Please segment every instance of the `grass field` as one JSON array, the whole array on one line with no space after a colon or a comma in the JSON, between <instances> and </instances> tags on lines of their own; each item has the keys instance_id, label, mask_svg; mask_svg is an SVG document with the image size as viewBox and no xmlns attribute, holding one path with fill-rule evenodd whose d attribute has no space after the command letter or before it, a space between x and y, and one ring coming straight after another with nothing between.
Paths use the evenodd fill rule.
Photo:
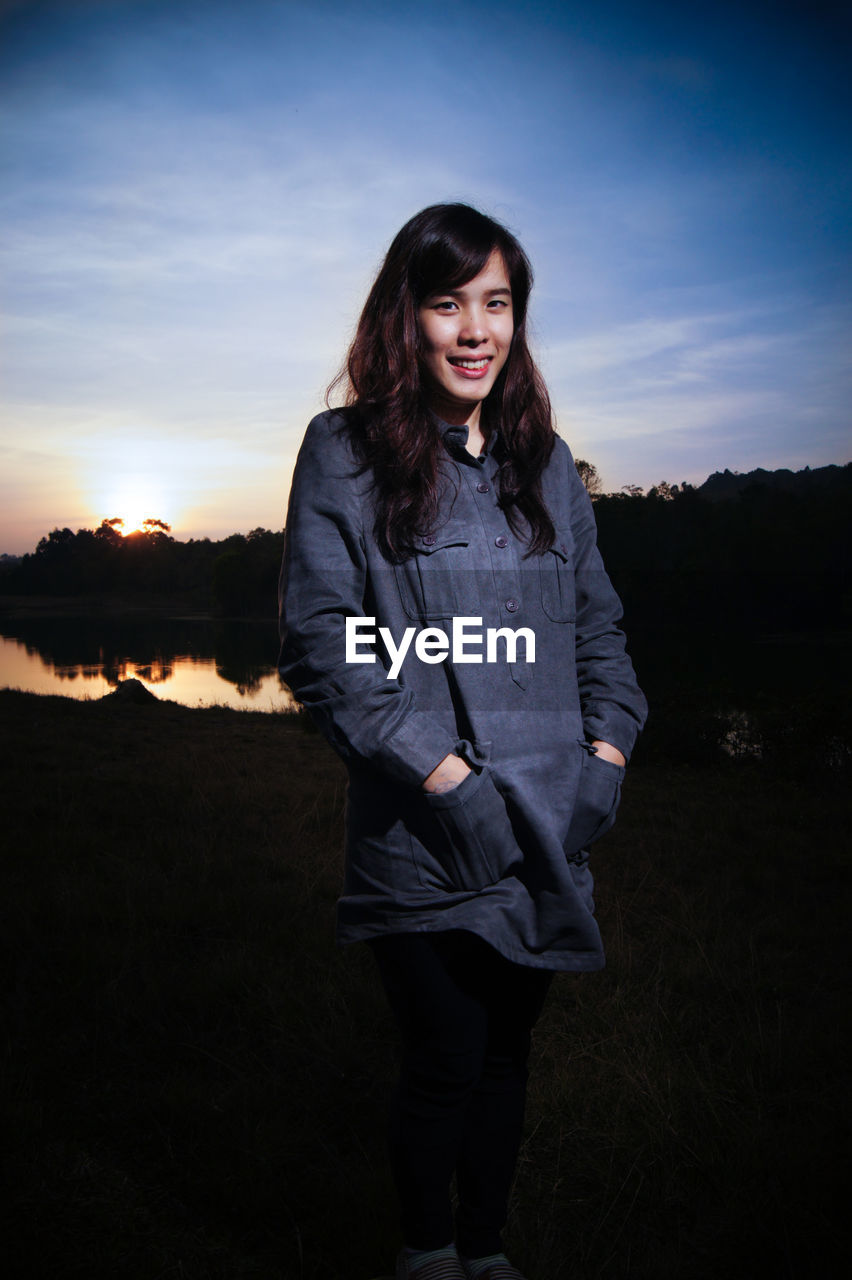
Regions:
<instances>
[{"instance_id":1,"label":"grass field","mask_svg":"<svg viewBox=\"0 0 852 1280\"><path fill-rule=\"evenodd\" d=\"M325 744L296 717L105 700L91 703L0 693L3 806L0 960L6 1188L3 1255L15 1280L280 1280L364 1280L388 1271L400 1240L382 1143L385 1105L394 1074L395 1034L365 948L337 949L333 939L334 902L340 887L344 771ZM664 751L660 731L630 769L619 824L594 852L599 918L609 953L606 971L555 980L535 1041L528 1123L508 1236L509 1251L533 1280L700 1280L840 1276L846 1249L848 1122L848 751L826 761L807 746L772 759Z\"/></svg>"}]
</instances>

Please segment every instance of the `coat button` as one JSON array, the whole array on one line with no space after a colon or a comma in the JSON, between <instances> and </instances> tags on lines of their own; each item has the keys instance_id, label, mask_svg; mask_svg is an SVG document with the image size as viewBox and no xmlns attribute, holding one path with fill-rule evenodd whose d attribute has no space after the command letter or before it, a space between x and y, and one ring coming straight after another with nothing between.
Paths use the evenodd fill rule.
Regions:
<instances>
[{"instance_id":1,"label":"coat button","mask_svg":"<svg viewBox=\"0 0 852 1280\"><path fill-rule=\"evenodd\" d=\"M436 541L436 536L431 534L423 536L423 544L432 546Z\"/></svg>"},{"instance_id":2,"label":"coat button","mask_svg":"<svg viewBox=\"0 0 852 1280\"><path fill-rule=\"evenodd\" d=\"M502 549L506 547L508 543L508 538L504 535L500 535L495 538L495 546Z\"/></svg>"},{"instance_id":3,"label":"coat button","mask_svg":"<svg viewBox=\"0 0 852 1280\"><path fill-rule=\"evenodd\" d=\"M519 607L519 603L517 599L513 598L508 598L505 602L505 606L508 611L514 613Z\"/></svg>"},{"instance_id":4,"label":"coat button","mask_svg":"<svg viewBox=\"0 0 852 1280\"><path fill-rule=\"evenodd\" d=\"M477 492L482 493L488 493L490 489L489 484L481 480L476 486Z\"/></svg>"}]
</instances>

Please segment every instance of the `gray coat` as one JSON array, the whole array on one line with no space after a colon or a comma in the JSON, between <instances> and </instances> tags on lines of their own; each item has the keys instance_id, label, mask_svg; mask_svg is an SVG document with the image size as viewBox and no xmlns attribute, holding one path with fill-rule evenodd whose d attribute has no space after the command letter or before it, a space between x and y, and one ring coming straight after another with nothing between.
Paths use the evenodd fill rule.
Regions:
<instances>
[{"instance_id":1,"label":"gray coat","mask_svg":"<svg viewBox=\"0 0 852 1280\"><path fill-rule=\"evenodd\" d=\"M339 415L330 410L311 421L298 456L289 503L280 589L282 646L279 671L349 767L344 891L338 906L338 939L344 943L385 933L465 929L477 933L513 962L557 970L592 970L605 962L594 910L587 847L614 823L624 769L597 757L588 743L599 737L629 756L647 709L617 624L622 612L597 550L593 510L565 442L558 438L543 478L543 495L556 527L553 546L541 556L527 557L496 502L500 439L478 460L466 451L467 428L439 423L445 449L445 484L440 522L405 563L393 566L383 557L373 533L375 512L369 472L360 474ZM421 792L420 783L448 753L461 753L473 770L456 789L434 796ZM346 648L346 619L364 618L357 647ZM465 646L447 654L458 618L467 616ZM395 679L388 674L407 628L412 639ZM529 629L515 637L494 634L489 654L488 631Z\"/></svg>"}]
</instances>

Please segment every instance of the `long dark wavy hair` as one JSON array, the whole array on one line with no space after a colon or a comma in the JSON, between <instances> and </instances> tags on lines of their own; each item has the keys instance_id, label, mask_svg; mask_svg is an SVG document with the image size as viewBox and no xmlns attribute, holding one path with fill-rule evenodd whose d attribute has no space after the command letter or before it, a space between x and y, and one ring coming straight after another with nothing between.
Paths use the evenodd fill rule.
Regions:
<instances>
[{"instance_id":1,"label":"long dark wavy hair","mask_svg":"<svg viewBox=\"0 0 852 1280\"><path fill-rule=\"evenodd\" d=\"M415 539L436 526L442 485L440 432L428 405L428 387L421 362L422 340L417 310L426 297L459 287L478 276L495 250L502 255L512 292L514 331L508 358L482 408L482 427L490 431L500 427L499 503L514 531L528 542L527 554L541 553L551 544L555 530L541 494L541 474L554 446L555 432L547 389L529 351L526 338L527 307L533 278L530 262L517 240L499 223L466 204L430 205L407 222L393 240L364 306L345 364L328 389L327 404L338 389L345 388L344 417L358 454L374 476L377 494L376 535L386 557L398 561L410 554Z\"/></svg>"}]
</instances>

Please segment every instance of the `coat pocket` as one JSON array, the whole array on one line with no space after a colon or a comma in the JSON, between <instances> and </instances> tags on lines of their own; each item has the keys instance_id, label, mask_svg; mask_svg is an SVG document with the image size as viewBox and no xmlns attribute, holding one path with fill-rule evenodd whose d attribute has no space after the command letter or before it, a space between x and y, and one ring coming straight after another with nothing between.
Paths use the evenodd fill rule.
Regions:
<instances>
[{"instance_id":1,"label":"coat pocket","mask_svg":"<svg viewBox=\"0 0 852 1280\"><path fill-rule=\"evenodd\" d=\"M495 883L509 873L512 866L522 861L522 855L514 835L504 799L497 789L489 769L485 766L479 773L472 771L456 788L442 793L425 793L426 804L440 827L447 845L439 854L452 883L458 890L477 890Z\"/></svg>"},{"instance_id":2,"label":"coat pocket","mask_svg":"<svg viewBox=\"0 0 852 1280\"><path fill-rule=\"evenodd\" d=\"M614 825L625 771L624 766L602 759L584 743L580 743L583 755L576 798L568 831L562 847L569 858L598 839Z\"/></svg>"},{"instance_id":3,"label":"coat pocket","mask_svg":"<svg viewBox=\"0 0 852 1280\"><path fill-rule=\"evenodd\" d=\"M574 572L574 549L573 536L569 528L558 528L555 532L553 543L541 556L539 565L542 608L546 616L556 622L573 622L576 616L576 606Z\"/></svg>"},{"instance_id":4,"label":"coat pocket","mask_svg":"<svg viewBox=\"0 0 852 1280\"><path fill-rule=\"evenodd\" d=\"M469 567L467 553L469 538L466 530L442 530L438 534L423 536L413 554L405 561L394 566L397 584L403 608L408 617L422 621L445 620L465 612L460 586Z\"/></svg>"}]
</instances>

